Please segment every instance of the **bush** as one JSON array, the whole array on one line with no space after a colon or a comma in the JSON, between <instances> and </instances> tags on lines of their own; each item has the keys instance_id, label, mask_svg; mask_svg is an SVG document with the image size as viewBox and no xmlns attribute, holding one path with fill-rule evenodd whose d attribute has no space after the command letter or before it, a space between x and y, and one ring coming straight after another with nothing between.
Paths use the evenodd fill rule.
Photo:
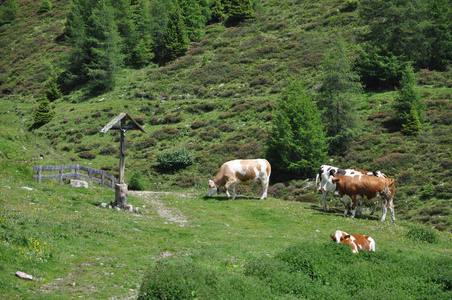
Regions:
<instances>
[{"instance_id":1,"label":"bush","mask_svg":"<svg viewBox=\"0 0 452 300\"><path fill-rule=\"evenodd\" d=\"M55 114L55 113L51 108L49 100L45 97L40 103L38 107L34 113L34 124L37 126L41 126L51 121Z\"/></svg>"},{"instance_id":2,"label":"bush","mask_svg":"<svg viewBox=\"0 0 452 300\"><path fill-rule=\"evenodd\" d=\"M51 4L50 0L42 0L39 6L39 8L38 13L42 14L43 13L50 12L48 11L52 10L52 2Z\"/></svg>"},{"instance_id":3,"label":"bush","mask_svg":"<svg viewBox=\"0 0 452 300\"><path fill-rule=\"evenodd\" d=\"M414 241L421 242L425 242L433 244L437 244L439 242L439 238L437 234L433 229L420 225L410 225L409 228L408 232L406 233L406 237Z\"/></svg>"},{"instance_id":4,"label":"bush","mask_svg":"<svg viewBox=\"0 0 452 300\"><path fill-rule=\"evenodd\" d=\"M180 148L182 149L167 150L157 154L157 167L164 171L172 171L184 168L194 163L194 154L190 151L185 148Z\"/></svg>"},{"instance_id":5,"label":"bush","mask_svg":"<svg viewBox=\"0 0 452 300\"><path fill-rule=\"evenodd\" d=\"M79 153L79 157L81 158L88 159L92 160L93 159L97 156L96 155L90 151L86 151Z\"/></svg>"},{"instance_id":6,"label":"bush","mask_svg":"<svg viewBox=\"0 0 452 300\"><path fill-rule=\"evenodd\" d=\"M141 172L137 170L138 171L134 171L129 182L128 187L131 190L135 190L142 191L146 189L145 186Z\"/></svg>"}]
</instances>

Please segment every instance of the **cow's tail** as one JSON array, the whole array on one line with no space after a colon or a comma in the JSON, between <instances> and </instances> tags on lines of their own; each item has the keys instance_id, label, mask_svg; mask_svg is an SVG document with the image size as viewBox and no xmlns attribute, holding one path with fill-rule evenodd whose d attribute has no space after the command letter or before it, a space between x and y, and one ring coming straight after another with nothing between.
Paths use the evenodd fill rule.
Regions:
<instances>
[{"instance_id":1,"label":"cow's tail","mask_svg":"<svg viewBox=\"0 0 452 300\"><path fill-rule=\"evenodd\" d=\"M388 183L385 189L382 193L388 198L392 197L391 196L391 192L390 188L394 183L394 178L390 178Z\"/></svg>"},{"instance_id":2,"label":"cow's tail","mask_svg":"<svg viewBox=\"0 0 452 300\"><path fill-rule=\"evenodd\" d=\"M319 174L318 172L316 176L315 186L315 190L317 193L318 188L317 188L319 180Z\"/></svg>"}]
</instances>

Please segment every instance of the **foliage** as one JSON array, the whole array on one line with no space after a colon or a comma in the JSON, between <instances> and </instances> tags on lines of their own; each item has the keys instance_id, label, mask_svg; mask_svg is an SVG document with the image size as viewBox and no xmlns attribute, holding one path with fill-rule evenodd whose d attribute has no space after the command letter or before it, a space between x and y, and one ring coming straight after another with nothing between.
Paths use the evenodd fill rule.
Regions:
<instances>
[{"instance_id":1,"label":"foliage","mask_svg":"<svg viewBox=\"0 0 452 300\"><path fill-rule=\"evenodd\" d=\"M322 113L322 120L325 125L326 136L328 140L330 153L340 154L347 148L350 142L356 135L359 130L359 126L357 116L355 112L357 97L362 91L362 87L359 81L359 77L353 70L353 63L347 50L345 41L341 36L334 46L333 50L323 60L324 72L321 79L321 87L317 104Z\"/></svg>"},{"instance_id":2,"label":"foliage","mask_svg":"<svg viewBox=\"0 0 452 300\"><path fill-rule=\"evenodd\" d=\"M52 10L52 2L51 4L50 0L42 0L39 6L38 14L39 12L40 14L48 12Z\"/></svg>"},{"instance_id":3,"label":"foliage","mask_svg":"<svg viewBox=\"0 0 452 300\"><path fill-rule=\"evenodd\" d=\"M186 30L184 20L183 22L181 11L179 6L175 5L172 9L167 22L165 31L162 38L162 44L160 49L158 50L157 55L159 62L163 64L170 61L174 60L179 57L183 55L188 51L189 45L189 41Z\"/></svg>"},{"instance_id":4,"label":"foliage","mask_svg":"<svg viewBox=\"0 0 452 300\"><path fill-rule=\"evenodd\" d=\"M226 23L230 25L235 25L240 22L250 18L254 17L254 13L252 5L251 0L222 0L225 13L227 16Z\"/></svg>"},{"instance_id":5,"label":"foliage","mask_svg":"<svg viewBox=\"0 0 452 300\"><path fill-rule=\"evenodd\" d=\"M401 83L403 87L398 91L397 96L392 106L394 110L394 118L396 123L400 126L404 124L409 127L407 133L411 131L414 133L419 129L415 128L418 127L415 120L417 115L419 121L421 121L423 116L424 106L421 100L420 96L416 91L414 86L416 81L412 66L408 66L404 71ZM409 123L410 121L410 125L407 125Z\"/></svg>"},{"instance_id":6,"label":"foliage","mask_svg":"<svg viewBox=\"0 0 452 300\"><path fill-rule=\"evenodd\" d=\"M324 135L320 117L320 113L312 99L307 95L304 86L299 82L293 82L287 89L282 98L278 99L275 113L272 124L273 124L271 136L268 142L267 157L275 168L288 176L313 176L313 170L325 160L326 154L326 140Z\"/></svg>"},{"instance_id":7,"label":"foliage","mask_svg":"<svg viewBox=\"0 0 452 300\"><path fill-rule=\"evenodd\" d=\"M146 189L146 188L142 174L140 171L137 170L133 172L128 184L128 189L131 190L135 190L142 191Z\"/></svg>"},{"instance_id":8,"label":"foliage","mask_svg":"<svg viewBox=\"0 0 452 300\"><path fill-rule=\"evenodd\" d=\"M359 62L358 67L364 83L368 88L389 87L397 86L406 63L413 62L416 68L432 67L444 70L444 68L452 62L452 36L450 32L452 24L450 16L451 8L447 1L429 1L393 0L389 1L381 0L361 2L359 8L359 18L369 27L362 35L363 50ZM439 49L432 53L431 49Z\"/></svg>"},{"instance_id":9,"label":"foliage","mask_svg":"<svg viewBox=\"0 0 452 300\"><path fill-rule=\"evenodd\" d=\"M33 115L34 123L34 125L38 126L38 127L48 123L51 121L55 114L55 111L53 111L50 105L50 103L48 99L44 97L44 99L40 102Z\"/></svg>"},{"instance_id":10,"label":"foliage","mask_svg":"<svg viewBox=\"0 0 452 300\"><path fill-rule=\"evenodd\" d=\"M422 128L421 122L420 122L417 111L413 108L411 108L410 112L407 117L406 122L407 123L402 124L402 130L400 131L406 135L417 135L421 132Z\"/></svg>"},{"instance_id":11,"label":"foliage","mask_svg":"<svg viewBox=\"0 0 452 300\"><path fill-rule=\"evenodd\" d=\"M57 79L52 79L47 82L46 87L45 94L48 100L52 102L57 99L61 97L62 95L61 91L57 82Z\"/></svg>"},{"instance_id":12,"label":"foliage","mask_svg":"<svg viewBox=\"0 0 452 300\"><path fill-rule=\"evenodd\" d=\"M185 148L178 148L180 149L166 150L161 152L157 154L157 165L161 170L166 171L173 171L184 168L194 163L194 154L190 151Z\"/></svg>"},{"instance_id":13,"label":"foliage","mask_svg":"<svg viewBox=\"0 0 452 300\"><path fill-rule=\"evenodd\" d=\"M409 229L406 235L409 239L419 242L425 242L433 244L437 244L439 242L439 238L437 234L433 229L417 224L413 224L409 226Z\"/></svg>"},{"instance_id":14,"label":"foliage","mask_svg":"<svg viewBox=\"0 0 452 300\"><path fill-rule=\"evenodd\" d=\"M5 0L7 1L3 1L2 5L0 7L0 26L10 23L14 20L16 16L19 12L19 8L17 4L17 0Z\"/></svg>"}]
</instances>

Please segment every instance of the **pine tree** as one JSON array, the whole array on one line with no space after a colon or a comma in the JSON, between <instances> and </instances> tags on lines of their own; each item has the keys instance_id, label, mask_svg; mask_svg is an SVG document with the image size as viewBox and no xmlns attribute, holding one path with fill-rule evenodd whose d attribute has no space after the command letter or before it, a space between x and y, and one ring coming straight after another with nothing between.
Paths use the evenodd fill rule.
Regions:
<instances>
[{"instance_id":1,"label":"pine tree","mask_svg":"<svg viewBox=\"0 0 452 300\"><path fill-rule=\"evenodd\" d=\"M50 122L53 117L55 113L51 108L49 100L45 97L44 98L39 104L39 105L35 111L33 116L34 118L34 126L38 127L48 123L49 122Z\"/></svg>"},{"instance_id":2,"label":"pine tree","mask_svg":"<svg viewBox=\"0 0 452 300\"><path fill-rule=\"evenodd\" d=\"M422 126L420 121L418 115L417 111L413 108L412 108L408 116L405 124L402 124L402 133L406 135L416 135L420 133L422 129Z\"/></svg>"},{"instance_id":3,"label":"pine tree","mask_svg":"<svg viewBox=\"0 0 452 300\"><path fill-rule=\"evenodd\" d=\"M416 80L412 66L408 65L405 69L403 73L401 82L402 88L398 92L392 107L394 110L394 115L393 117L396 124L401 128L403 124L407 123L409 115L411 114L411 110L414 109L420 121L422 121L424 108L419 94L414 89Z\"/></svg>"},{"instance_id":4,"label":"pine tree","mask_svg":"<svg viewBox=\"0 0 452 300\"><path fill-rule=\"evenodd\" d=\"M10 23L14 20L19 11L19 8L17 4L17 0L5 0L7 1L2 1L2 5L0 7L0 26Z\"/></svg>"},{"instance_id":5,"label":"pine tree","mask_svg":"<svg viewBox=\"0 0 452 300\"><path fill-rule=\"evenodd\" d=\"M179 57L185 54L188 50L189 40L186 33L185 29L185 25L182 18L181 11L177 3L170 14L166 28L165 32L162 39L163 42L161 52L159 53L160 57L160 62L165 63L174 60Z\"/></svg>"},{"instance_id":6,"label":"pine tree","mask_svg":"<svg viewBox=\"0 0 452 300\"><path fill-rule=\"evenodd\" d=\"M343 38L339 38L330 54L325 57L323 61L324 72L322 76L322 83L318 101L318 105L322 112L323 121L325 125L326 135L329 142L329 151L336 153L344 151L349 143L359 130L359 125L355 109L357 100L356 96L362 92L362 87L359 81L359 77L353 70L353 63L346 48L346 44Z\"/></svg>"},{"instance_id":7,"label":"pine tree","mask_svg":"<svg viewBox=\"0 0 452 300\"><path fill-rule=\"evenodd\" d=\"M320 113L315 103L306 93L305 89L301 83L296 82L289 85L282 98L278 99L276 110L272 123L272 131L269 139L266 156L270 161L275 170L279 170L290 178L298 178L301 176L309 177L314 175L315 168L325 160L326 156L327 145L321 121Z\"/></svg>"},{"instance_id":8,"label":"pine tree","mask_svg":"<svg viewBox=\"0 0 452 300\"><path fill-rule=\"evenodd\" d=\"M251 2L250 0L224 0L224 6L227 17L226 23L230 25L234 25L245 20L254 17L254 13Z\"/></svg>"}]
</instances>

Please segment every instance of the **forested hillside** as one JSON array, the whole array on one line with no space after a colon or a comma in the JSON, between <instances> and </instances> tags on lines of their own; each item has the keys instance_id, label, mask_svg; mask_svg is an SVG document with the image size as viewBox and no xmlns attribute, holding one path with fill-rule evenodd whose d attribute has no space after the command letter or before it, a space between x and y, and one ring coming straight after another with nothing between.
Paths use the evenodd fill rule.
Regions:
<instances>
[{"instance_id":1,"label":"forested hillside","mask_svg":"<svg viewBox=\"0 0 452 300\"><path fill-rule=\"evenodd\" d=\"M118 132L100 133L101 128L121 112L128 112L148 133L127 132L126 155L126 182L133 176L139 177L147 190L192 189L203 192L222 163L230 159L265 157L272 163L273 170L270 196L289 200L319 203L320 197L305 179L312 181L318 168L322 164L381 171L394 178L397 187L395 199L396 218L429 224L440 230L451 230L450 203L452 196L451 171L452 19L449 1L301 1L165 0L77 1L53 1L7 0L0 3L0 127L0 157L4 168L16 169L30 178L33 165L88 164L117 175L119 138ZM240 187L239 193L252 195L252 188ZM332 208L343 209L337 199L330 203Z\"/></svg>"}]
</instances>

